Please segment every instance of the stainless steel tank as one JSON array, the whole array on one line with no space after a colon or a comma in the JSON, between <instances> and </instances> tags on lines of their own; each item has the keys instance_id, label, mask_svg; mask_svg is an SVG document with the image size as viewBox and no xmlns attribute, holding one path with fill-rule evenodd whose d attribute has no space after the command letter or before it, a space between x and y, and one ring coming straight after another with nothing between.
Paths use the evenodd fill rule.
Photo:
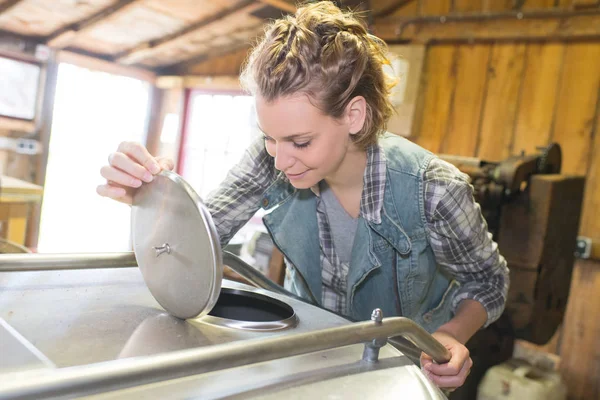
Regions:
<instances>
[{"instance_id":1,"label":"stainless steel tank","mask_svg":"<svg viewBox=\"0 0 600 400\"><path fill-rule=\"evenodd\" d=\"M448 359L448 351L416 324L404 318L383 318L380 310L374 310L371 321L353 322L288 294L251 270L242 270L259 288L221 279L223 255L215 242L214 226L199 201L176 206L187 223L168 215L174 198L181 200L194 194L176 175L163 174L164 182L150 185L144 201L138 199L133 214L135 253L71 255L46 255L34 254L0 255L0 398L125 398L277 399L281 398L444 399L444 393L429 381L416 364L387 340L400 334L441 362ZM200 247L189 246L190 228L203 237ZM186 194L164 195L183 188ZM155 229L160 219L165 232ZM188 262L204 256L204 263Z\"/></svg>"}]
</instances>

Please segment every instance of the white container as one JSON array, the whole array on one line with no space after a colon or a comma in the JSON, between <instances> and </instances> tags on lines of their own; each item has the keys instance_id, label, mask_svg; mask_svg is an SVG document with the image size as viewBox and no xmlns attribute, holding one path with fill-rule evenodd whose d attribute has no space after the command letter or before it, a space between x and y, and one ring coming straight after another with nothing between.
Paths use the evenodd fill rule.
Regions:
<instances>
[{"instance_id":1,"label":"white container","mask_svg":"<svg viewBox=\"0 0 600 400\"><path fill-rule=\"evenodd\" d=\"M558 372L543 370L530 364L523 360L515 359L510 360L489 369L480 383L478 389L478 393L477 400L566 400L567 396L567 390Z\"/></svg>"}]
</instances>

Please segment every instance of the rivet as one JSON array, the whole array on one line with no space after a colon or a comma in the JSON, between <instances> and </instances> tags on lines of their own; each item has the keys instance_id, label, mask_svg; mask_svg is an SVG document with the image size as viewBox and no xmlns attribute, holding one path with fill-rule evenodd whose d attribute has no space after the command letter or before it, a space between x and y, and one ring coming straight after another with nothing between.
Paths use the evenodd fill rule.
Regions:
<instances>
[{"instance_id":1,"label":"rivet","mask_svg":"<svg viewBox=\"0 0 600 400\"><path fill-rule=\"evenodd\" d=\"M269 200L267 198L263 198L262 203L263 207L267 207L269 204Z\"/></svg>"}]
</instances>

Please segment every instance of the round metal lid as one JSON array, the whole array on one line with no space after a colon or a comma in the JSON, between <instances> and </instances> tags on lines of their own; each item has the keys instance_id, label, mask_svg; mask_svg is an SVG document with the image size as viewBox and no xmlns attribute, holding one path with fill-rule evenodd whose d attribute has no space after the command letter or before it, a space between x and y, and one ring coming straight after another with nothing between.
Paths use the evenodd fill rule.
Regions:
<instances>
[{"instance_id":1,"label":"round metal lid","mask_svg":"<svg viewBox=\"0 0 600 400\"><path fill-rule=\"evenodd\" d=\"M219 297L223 272L222 254L218 234L208 211L192 187L176 173L166 170L155 176L152 182L142 185L135 193L132 206L131 222L134 252L146 285L159 304L170 314L183 319L199 317L209 313Z\"/></svg>"}]
</instances>

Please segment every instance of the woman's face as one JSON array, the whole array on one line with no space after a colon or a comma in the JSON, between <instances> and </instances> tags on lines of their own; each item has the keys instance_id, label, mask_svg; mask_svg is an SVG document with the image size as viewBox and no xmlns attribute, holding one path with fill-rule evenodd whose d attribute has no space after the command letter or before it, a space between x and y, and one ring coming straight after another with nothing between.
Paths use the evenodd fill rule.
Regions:
<instances>
[{"instance_id":1,"label":"woman's face","mask_svg":"<svg viewBox=\"0 0 600 400\"><path fill-rule=\"evenodd\" d=\"M363 126L357 129L356 113L351 112L352 102L348 106L345 114L339 120L323 114L319 109L312 105L307 95L300 94L292 96L279 98L271 102L267 102L260 96L256 96L256 106L259 128L265 136L266 151L275 159L275 167L279 170L284 172L294 187L301 189L309 188L328 177L333 177L342 164L347 152L355 147L351 139L351 134L358 132Z\"/></svg>"}]
</instances>

